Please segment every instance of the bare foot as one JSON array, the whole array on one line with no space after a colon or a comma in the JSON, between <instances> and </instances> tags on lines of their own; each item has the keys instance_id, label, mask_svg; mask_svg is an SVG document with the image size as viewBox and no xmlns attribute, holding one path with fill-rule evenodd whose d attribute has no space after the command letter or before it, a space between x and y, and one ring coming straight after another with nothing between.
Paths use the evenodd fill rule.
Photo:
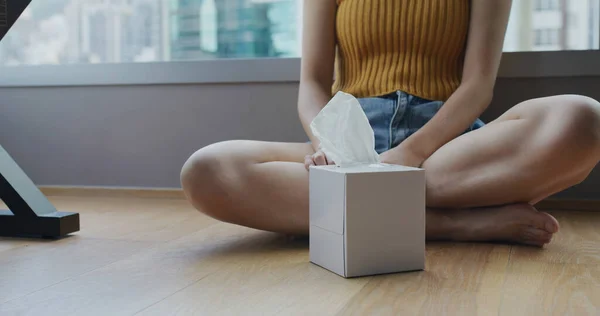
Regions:
<instances>
[{"instance_id":1,"label":"bare foot","mask_svg":"<svg viewBox=\"0 0 600 316\"><path fill-rule=\"evenodd\" d=\"M531 245L540 247L550 242L554 233L558 232L559 226L558 221L548 213L538 211L532 206L528 204L515 204L506 206L460 210L443 210L427 209L427 236L429 240L479 241L498 241Z\"/></svg>"}]
</instances>

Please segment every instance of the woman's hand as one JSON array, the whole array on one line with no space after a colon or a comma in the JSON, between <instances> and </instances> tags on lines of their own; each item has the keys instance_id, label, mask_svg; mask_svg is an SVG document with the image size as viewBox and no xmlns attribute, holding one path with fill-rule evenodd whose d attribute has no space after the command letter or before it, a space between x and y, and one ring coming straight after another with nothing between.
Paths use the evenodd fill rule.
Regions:
<instances>
[{"instance_id":1,"label":"woman's hand","mask_svg":"<svg viewBox=\"0 0 600 316\"><path fill-rule=\"evenodd\" d=\"M392 164L418 168L422 165L426 158L419 155L416 151L406 148L401 145L389 150L381 154L380 157L382 163Z\"/></svg>"},{"instance_id":2,"label":"woman's hand","mask_svg":"<svg viewBox=\"0 0 600 316\"><path fill-rule=\"evenodd\" d=\"M310 167L310 166L329 165L334 165L335 163L331 160L326 157L325 153L320 150L311 155L307 155L305 158L305 163L304 161L305 167L308 171Z\"/></svg>"}]
</instances>

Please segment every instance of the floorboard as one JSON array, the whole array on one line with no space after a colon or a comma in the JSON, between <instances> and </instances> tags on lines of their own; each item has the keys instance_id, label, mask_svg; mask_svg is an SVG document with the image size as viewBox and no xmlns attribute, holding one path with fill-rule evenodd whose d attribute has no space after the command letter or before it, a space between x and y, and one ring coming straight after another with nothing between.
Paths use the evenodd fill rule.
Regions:
<instances>
[{"instance_id":1,"label":"floorboard","mask_svg":"<svg viewBox=\"0 0 600 316\"><path fill-rule=\"evenodd\" d=\"M598 315L600 308L600 266L563 263L554 263L530 261L512 262L508 270L505 288L503 300L501 315Z\"/></svg>"},{"instance_id":2,"label":"floorboard","mask_svg":"<svg viewBox=\"0 0 600 316\"><path fill-rule=\"evenodd\" d=\"M0 304L30 293L53 286L71 278L81 275L128 257L151 245L150 243L140 242L82 238L78 236L74 236L51 242L41 242L0 252ZM0 315L2 315L4 304L0 308Z\"/></svg>"},{"instance_id":3,"label":"floorboard","mask_svg":"<svg viewBox=\"0 0 600 316\"><path fill-rule=\"evenodd\" d=\"M561 231L545 249L495 244L428 243L425 271L350 279L344 279L309 263L307 239L294 239L218 222L195 211L184 200L173 198L146 198L142 196L70 196L63 193L49 198L59 210L80 212L82 230L70 237L55 241L0 237L0 315L351 315L543 315L552 314L595 315L600 307L600 212L552 211L561 224Z\"/></svg>"},{"instance_id":4,"label":"floorboard","mask_svg":"<svg viewBox=\"0 0 600 316\"><path fill-rule=\"evenodd\" d=\"M470 315L478 315L497 314L500 303L505 274L509 259L510 246L478 244L447 244L431 244L427 245L426 268L425 272L420 272L374 277L341 313L343 315L371 315L375 314L394 315L445 315L449 314Z\"/></svg>"},{"instance_id":5,"label":"floorboard","mask_svg":"<svg viewBox=\"0 0 600 316\"><path fill-rule=\"evenodd\" d=\"M551 213L556 217L560 224L560 230L554 237L552 242L543 249L539 249L524 247L514 247L512 258L513 262L524 262L533 261L555 263L590 264L600 264L600 212L555 211Z\"/></svg>"}]
</instances>

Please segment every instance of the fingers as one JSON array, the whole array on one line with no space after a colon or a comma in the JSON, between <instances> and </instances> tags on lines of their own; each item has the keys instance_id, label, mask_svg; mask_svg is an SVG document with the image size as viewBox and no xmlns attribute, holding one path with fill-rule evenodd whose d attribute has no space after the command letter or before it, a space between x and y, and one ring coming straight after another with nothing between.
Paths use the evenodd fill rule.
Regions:
<instances>
[{"instance_id":1,"label":"fingers","mask_svg":"<svg viewBox=\"0 0 600 316\"><path fill-rule=\"evenodd\" d=\"M327 159L324 153L319 151L313 155L313 158L315 165L327 165L328 163Z\"/></svg>"},{"instance_id":2,"label":"fingers","mask_svg":"<svg viewBox=\"0 0 600 316\"><path fill-rule=\"evenodd\" d=\"M313 159L312 160L312 155L306 155L305 158L304 163L306 170L309 170L310 166L314 166L315 165Z\"/></svg>"},{"instance_id":3,"label":"fingers","mask_svg":"<svg viewBox=\"0 0 600 316\"><path fill-rule=\"evenodd\" d=\"M336 164L332 160L328 159L326 155L323 152L319 151L314 154L305 156L304 164L306 169L309 170L310 166L328 165L332 165Z\"/></svg>"}]
</instances>

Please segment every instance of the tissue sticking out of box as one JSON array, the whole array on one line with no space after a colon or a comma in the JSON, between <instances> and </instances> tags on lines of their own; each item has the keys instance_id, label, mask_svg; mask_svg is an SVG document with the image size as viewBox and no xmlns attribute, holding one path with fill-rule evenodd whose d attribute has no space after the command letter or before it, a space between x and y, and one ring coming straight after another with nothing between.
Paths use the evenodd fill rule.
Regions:
<instances>
[{"instance_id":1,"label":"tissue sticking out of box","mask_svg":"<svg viewBox=\"0 0 600 316\"><path fill-rule=\"evenodd\" d=\"M334 161L337 166L342 167L360 164L377 164L381 161L378 154L375 150L375 139L373 130L358 100L351 95L343 92L338 92L311 122L310 127L313 134L320 142L320 148L328 158Z\"/></svg>"}]
</instances>

